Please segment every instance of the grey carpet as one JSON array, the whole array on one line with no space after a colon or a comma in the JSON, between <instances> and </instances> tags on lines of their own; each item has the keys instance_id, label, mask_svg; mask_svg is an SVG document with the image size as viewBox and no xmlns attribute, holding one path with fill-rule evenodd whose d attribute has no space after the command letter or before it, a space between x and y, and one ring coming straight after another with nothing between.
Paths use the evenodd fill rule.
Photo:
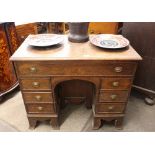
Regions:
<instances>
[{"instance_id":1,"label":"grey carpet","mask_svg":"<svg viewBox=\"0 0 155 155\"><path fill-rule=\"evenodd\" d=\"M145 104L143 98L145 97L137 95L136 93L132 93L132 94L129 99L129 102L127 107L126 114L124 121L124 126L123 130L116 130L112 122L110 123L104 123L102 127L98 130L92 130L92 111L87 109L84 105L68 105L61 113L61 123L60 130L53 130L51 126L50 126L48 122L44 122L40 123L39 124L34 130L30 130L29 127L28 121L26 115L25 109L20 91L16 93L13 96L1 104L0 105L0 119L2 123L0 123L1 127L0 131L16 131L40 132L44 131L45 132L61 132L70 131L70 132L74 131L81 132L79 131L86 132L109 132L113 131L118 132L118 131L125 132L132 132L147 131L147 132L151 131L155 131L155 120L154 122L155 114L155 106L150 106Z\"/></svg>"},{"instance_id":2,"label":"grey carpet","mask_svg":"<svg viewBox=\"0 0 155 155\"><path fill-rule=\"evenodd\" d=\"M18 130L6 122L2 120L0 120L0 132L17 132Z\"/></svg>"}]
</instances>

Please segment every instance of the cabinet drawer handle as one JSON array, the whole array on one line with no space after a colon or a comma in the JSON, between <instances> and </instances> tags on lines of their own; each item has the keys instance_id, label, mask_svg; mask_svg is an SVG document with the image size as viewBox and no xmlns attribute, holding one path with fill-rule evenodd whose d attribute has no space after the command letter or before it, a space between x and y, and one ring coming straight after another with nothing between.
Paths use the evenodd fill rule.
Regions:
<instances>
[{"instance_id":1,"label":"cabinet drawer handle","mask_svg":"<svg viewBox=\"0 0 155 155\"><path fill-rule=\"evenodd\" d=\"M113 110L114 108L114 106L110 106L109 105L108 110Z\"/></svg>"},{"instance_id":2,"label":"cabinet drawer handle","mask_svg":"<svg viewBox=\"0 0 155 155\"><path fill-rule=\"evenodd\" d=\"M37 109L40 111L44 110L43 109L43 107L39 106Z\"/></svg>"},{"instance_id":3,"label":"cabinet drawer handle","mask_svg":"<svg viewBox=\"0 0 155 155\"><path fill-rule=\"evenodd\" d=\"M112 100L115 100L117 96L116 94L113 94L110 96Z\"/></svg>"},{"instance_id":4,"label":"cabinet drawer handle","mask_svg":"<svg viewBox=\"0 0 155 155\"><path fill-rule=\"evenodd\" d=\"M30 67L30 71L31 73L35 73L37 71L36 67Z\"/></svg>"},{"instance_id":5,"label":"cabinet drawer handle","mask_svg":"<svg viewBox=\"0 0 155 155\"><path fill-rule=\"evenodd\" d=\"M115 69L114 69L116 73L118 73L122 72L123 68L124 67L115 67Z\"/></svg>"},{"instance_id":6,"label":"cabinet drawer handle","mask_svg":"<svg viewBox=\"0 0 155 155\"><path fill-rule=\"evenodd\" d=\"M41 101L42 97L40 95L36 95L35 98L37 101Z\"/></svg>"},{"instance_id":7,"label":"cabinet drawer handle","mask_svg":"<svg viewBox=\"0 0 155 155\"><path fill-rule=\"evenodd\" d=\"M119 82L115 81L112 83L112 86L117 87L119 86Z\"/></svg>"},{"instance_id":8,"label":"cabinet drawer handle","mask_svg":"<svg viewBox=\"0 0 155 155\"><path fill-rule=\"evenodd\" d=\"M34 88L38 88L40 85L40 83L38 82L33 82L32 85Z\"/></svg>"}]
</instances>

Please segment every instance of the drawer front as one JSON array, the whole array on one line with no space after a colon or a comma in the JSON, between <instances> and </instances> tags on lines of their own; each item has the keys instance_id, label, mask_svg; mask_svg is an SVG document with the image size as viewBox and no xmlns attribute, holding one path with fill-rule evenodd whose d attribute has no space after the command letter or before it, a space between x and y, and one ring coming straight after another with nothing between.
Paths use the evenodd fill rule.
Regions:
<instances>
[{"instance_id":1,"label":"drawer front","mask_svg":"<svg viewBox=\"0 0 155 155\"><path fill-rule=\"evenodd\" d=\"M36 92L38 93L34 92L24 92L23 95L24 99L26 103L37 103L35 102L42 103L49 103L53 102L53 100L52 93L50 92Z\"/></svg>"},{"instance_id":2,"label":"drawer front","mask_svg":"<svg viewBox=\"0 0 155 155\"><path fill-rule=\"evenodd\" d=\"M94 64L88 64L90 65L80 63L72 64L67 63L63 64L64 63L58 64L53 64L46 62L33 62L35 63L29 62L18 62L16 63L17 65L18 71L21 77L22 76L34 76L60 75L70 75L74 76L85 75L99 75L104 76L102 75L112 76L129 75L133 75L135 71L136 63L104 63L98 64L100 63Z\"/></svg>"},{"instance_id":3,"label":"drawer front","mask_svg":"<svg viewBox=\"0 0 155 155\"><path fill-rule=\"evenodd\" d=\"M52 104L40 104L36 103L38 104L26 104L26 108L28 113L44 113L45 114L52 113L56 112L54 110L54 105Z\"/></svg>"},{"instance_id":4,"label":"drawer front","mask_svg":"<svg viewBox=\"0 0 155 155\"><path fill-rule=\"evenodd\" d=\"M96 104L96 109L95 109L97 113L123 113L125 108L125 105L117 104Z\"/></svg>"},{"instance_id":5,"label":"drawer front","mask_svg":"<svg viewBox=\"0 0 155 155\"><path fill-rule=\"evenodd\" d=\"M103 78L101 84L101 89L127 89L125 90L130 89L132 83L132 79L128 78Z\"/></svg>"},{"instance_id":6,"label":"drawer front","mask_svg":"<svg viewBox=\"0 0 155 155\"><path fill-rule=\"evenodd\" d=\"M22 82L20 82L21 84L21 88L24 90L51 90L51 88L50 79L46 78L33 78L29 79L23 79L19 80Z\"/></svg>"},{"instance_id":7,"label":"drawer front","mask_svg":"<svg viewBox=\"0 0 155 155\"><path fill-rule=\"evenodd\" d=\"M128 97L128 91L119 91L113 90L107 91L108 90L104 91L100 91L99 98L99 102L126 102Z\"/></svg>"}]
</instances>

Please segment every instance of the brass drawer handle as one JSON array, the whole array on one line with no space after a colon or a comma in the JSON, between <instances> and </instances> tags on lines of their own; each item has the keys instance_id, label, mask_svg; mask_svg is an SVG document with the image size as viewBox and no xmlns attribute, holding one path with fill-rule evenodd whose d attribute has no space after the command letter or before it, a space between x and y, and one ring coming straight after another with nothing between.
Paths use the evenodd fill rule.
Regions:
<instances>
[{"instance_id":1,"label":"brass drawer handle","mask_svg":"<svg viewBox=\"0 0 155 155\"><path fill-rule=\"evenodd\" d=\"M117 96L116 94L113 94L110 96L112 100L115 100Z\"/></svg>"},{"instance_id":2,"label":"brass drawer handle","mask_svg":"<svg viewBox=\"0 0 155 155\"><path fill-rule=\"evenodd\" d=\"M30 71L31 73L35 73L37 71L36 67L30 67Z\"/></svg>"},{"instance_id":3,"label":"brass drawer handle","mask_svg":"<svg viewBox=\"0 0 155 155\"><path fill-rule=\"evenodd\" d=\"M114 106L110 106L109 105L108 110L113 110L114 108Z\"/></svg>"},{"instance_id":4,"label":"brass drawer handle","mask_svg":"<svg viewBox=\"0 0 155 155\"><path fill-rule=\"evenodd\" d=\"M115 72L119 73L122 72L123 68L124 67L116 67L114 68Z\"/></svg>"},{"instance_id":5,"label":"brass drawer handle","mask_svg":"<svg viewBox=\"0 0 155 155\"><path fill-rule=\"evenodd\" d=\"M35 98L37 101L41 101L42 97L40 95L36 95Z\"/></svg>"},{"instance_id":6,"label":"brass drawer handle","mask_svg":"<svg viewBox=\"0 0 155 155\"><path fill-rule=\"evenodd\" d=\"M115 81L112 83L112 86L117 87L119 86L119 82Z\"/></svg>"},{"instance_id":7,"label":"brass drawer handle","mask_svg":"<svg viewBox=\"0 0 155 155\"><path fill-rule=\"evenodd\" d=\"M40 85L40 83L38 82L33 82L32 85L34 88L38 88Z\"/></svg>"},{"instance_id":8,"label":"brass drawer handle","mask_svg":"<svg viewBox=\"0 0 155 155\"><path fill-rule=\"evenodd\" d=\"M39 106L37 109L40 111L44 110L43 109L43 107Z\"/></svg>"}]
</instances>

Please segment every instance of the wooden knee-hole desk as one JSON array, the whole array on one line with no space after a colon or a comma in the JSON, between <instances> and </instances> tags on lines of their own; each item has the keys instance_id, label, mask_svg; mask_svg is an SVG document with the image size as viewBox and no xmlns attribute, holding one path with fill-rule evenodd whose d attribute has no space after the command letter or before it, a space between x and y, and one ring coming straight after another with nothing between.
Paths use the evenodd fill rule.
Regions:
<instances>
[{"instance_id":1,"label":"wooden knee-hole desk","mask_svg":"<svg viewBox=\"0 0 155 155\"><path fill-rule=\"evenodd\" d=\"M115 126L121 129L124 115L134 76L136 70L137 62L142 59L137 53L130 45L127 49L113 50L107 50L96 47L89 42L83 43L73 43L69 42L66 35L64 37L64 42L61 46L57 46L45 48L33 48L28 45L28 37L13 55L11 59L15 64L17 73L24 102L30 127L35 127L37 121L49 119L51 124L54 128L59 128L59 123L58 119L59 115L59 98L57 97L55 89L57 85L65 81L74 80L86 81L92 84L94 88L93 105L93 128L98 129L101 124L101 120L112 121L110 120L115 120Z\"/></svg>"}]
</instances>

